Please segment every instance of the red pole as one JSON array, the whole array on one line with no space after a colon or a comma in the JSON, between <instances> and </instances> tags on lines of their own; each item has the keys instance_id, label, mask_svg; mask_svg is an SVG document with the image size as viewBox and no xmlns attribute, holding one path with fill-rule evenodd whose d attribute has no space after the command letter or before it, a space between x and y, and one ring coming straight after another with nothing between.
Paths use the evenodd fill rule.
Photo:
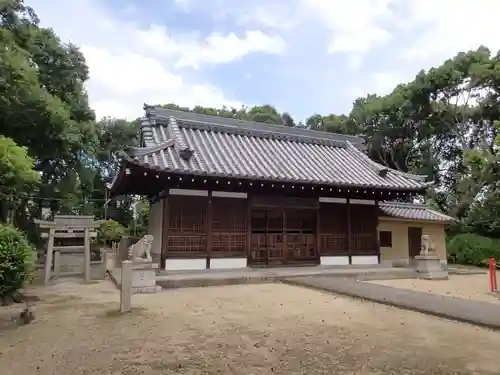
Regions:
<instances>
[{"instance_id":1,"label":"red pole","mask_svg":"<svg viewBox=\"0 0 500 375\"><path fill-rule=\"evenodd\" d=\"M493 273L492 271L493 276L495 291L498 291L497 279L496 268L496 261L493 257Z\"/></svg>"},{"instance_id":2,"label":"red pole","mask_svg":"<svg viewBox=\"0 0 500 375\"><path fill-rule=\"evenodd\" d=\"M496 270L496 262L495 258L490 258L489 261L489 266L490 286L490 292L493 293L498 290L497 289Z\"/></svg>"}]
</instances>

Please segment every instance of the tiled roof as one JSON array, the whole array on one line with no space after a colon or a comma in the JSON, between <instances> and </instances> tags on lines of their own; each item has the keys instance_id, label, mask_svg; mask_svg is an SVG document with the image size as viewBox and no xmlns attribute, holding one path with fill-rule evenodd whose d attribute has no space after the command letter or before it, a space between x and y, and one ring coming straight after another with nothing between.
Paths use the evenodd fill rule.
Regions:
<instances>
[{"instance_id":1,"label":"tiled roof","mask_svg":"<svg viewBox=\"0 0 500 375\"><path fill-rule=\"evenodd\" d=\"M456 219L432 209L429 206L421 204L393 202L385 202L379 204L379 208L385 216L393 217L402 219L426 221L438 221L449 222L456 221Z\"/></svg>"},{"instance_id":2,"label":"tiled roof","mask_svg":"<svg viewBox=\"0 0 500 375\"><path fill-rule=\"evenodd\" d=\"M135 163L158 170L196 175L316 184L419 190L426 187L425 177L408 174L386 168L370 160L364 152L364 144L362 139L358 137L245 121L171 110L154 107L146 107L146 117L140 122L145 147L131 150L129 156Z\"/></svg>"}]
</instances>

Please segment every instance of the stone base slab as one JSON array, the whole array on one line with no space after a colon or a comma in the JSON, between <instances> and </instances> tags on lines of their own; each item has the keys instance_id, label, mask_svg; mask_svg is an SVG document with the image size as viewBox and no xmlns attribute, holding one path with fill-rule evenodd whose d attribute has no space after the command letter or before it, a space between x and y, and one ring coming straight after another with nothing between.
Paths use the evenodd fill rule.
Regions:
<instances>
[{"instance_id":1,"label":"stone base slab","mask_svg":"<svg viewBox=\"0 0 500 375\"><path fill-rule=\"evenodd\" d=\"M150 270L155 269L153 270L159 269L159 265L158 263L146 262L140 262L136 263L133 263L132 265L132 269L135 270Z\"/></svg>"},{"instance_id":2,"label":"stone base slab","mask_svg":"<svg viewBox=\"0 0 500 375\"><path fill-rule=\"evenodd\" d=\"M414 258L416 262L416 269L419 278L431 280L444 280L448 279L448 272L442 268L440 259L438 255L430 253L432 254L423 254L419 255Z\"/></svg>"}]
</instances>

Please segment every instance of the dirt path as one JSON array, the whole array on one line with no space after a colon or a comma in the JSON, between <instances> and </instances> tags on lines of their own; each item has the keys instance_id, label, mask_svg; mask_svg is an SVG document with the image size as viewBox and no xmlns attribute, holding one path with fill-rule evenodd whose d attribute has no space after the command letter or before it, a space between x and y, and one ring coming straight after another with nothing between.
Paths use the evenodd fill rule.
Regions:
<instances>
[{"instance_id":1,"label":"dirt path","mask_svg":"<svg viewBox=\"0 0 500 375\"><path fill-rule=\"evenodd\" d=\"M123 317L115 313L118 306L118 292L107 282L90 285L60 284L40 293L43 300L36 305L37 320L31 325L0 331L0 375L35 374L39 375L58 374L117 374L239 374L398 374L498 374L498 366L490 360L496 356L500 345L500 333L385 306L343 298L307 289L278 284L182 289L154 295L136 295L133 302L142 307Z\"/></svg>"},{"instance_id":2,"label":"dirt path","mask_svg":"<svg viewBox=\"0 0 500 375\"><path fill-rule=\"evenodd\" d=\"M487 273L481 275L450 275L448 280L428 280L414 279L394 280L368 281L371 283L399 288L431 293L453 297L476 300L495 303L500 303L500 298L489 294L489 277ZM498 277L500 280L500 273L498 273Z\"/></svg>"}]
</instances>

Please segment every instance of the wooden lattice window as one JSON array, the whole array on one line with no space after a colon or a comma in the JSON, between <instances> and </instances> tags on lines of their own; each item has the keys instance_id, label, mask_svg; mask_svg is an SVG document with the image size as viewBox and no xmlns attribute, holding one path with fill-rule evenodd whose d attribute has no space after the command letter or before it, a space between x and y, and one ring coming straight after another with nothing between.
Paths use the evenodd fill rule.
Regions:
<instances>
[{"instance_id":1,"label":"wooden lattice window","mask_svg":"<svg viewBox=\"0 0 500 375\"><path fill-rule=\"evenodd\" d=\"M235 233L227 234L222 234L214 233L212 236L212 253L219 253L232 254L234 255L239 254L244 255L246 251L246 247L247 237L246 233L240 234L233 234Z\"/></svg>"},{"instance_id":2,"label":"wooden lattice window","mask_svg":"<svg viewBox=\"0 0 500 375\"><path fill-rule=\"evenodd\" d=\"M247 200L228 198L212 198L212 235L211 252L213 256L222 255L245 256L247 245L247 228L248 224L247 215Z\"/></svg>"},{"instance_id":3,"label":"wooden lattice window","mask_svg":"<svg viewBox=\"0 0 500 375\"><path fill-rule=\"evenodd\" d=\"M230 198L212 198L212 230L215 232L220 232L225 233L229 232L234 233L246 233L247 229L247 211L246 200Z\"/></svg>"},{"instance_id":4,"label":"wooden lattice window","mask_svg":"<svg viewBox=\"0 0 500 375\"><path fill-rule=\"evenodd\" d=\"M309 210L286 210L286 232L315 233L316 229L316 212Z\"/></svg>"},{"instance_id":5,"label":"wooden lattice window","mask_svg":"<svg viewBox=\"0 0 500 375\"><path fill-rule=\"evenodd\" d=\"M187 256L205 253L207 241L206 229L207 197L179 196L169 198L169 211L167 247L167 251L169 255L176 256L186 255Z\"/></svg>"},{"instance_id":6,"label":"wooden lattice window","mask_svg":"<svg viewBox=\"0 0 500 375\"><path fill-rule=\"evenodd\" d=\"M206 235L186 234L182 234L180 235L169 235L168 240L168 249L169 253L176 254L204 253L206 250Z\"/></svg>"},{"instance_id":7,"label":"wooden lattice window","mask_svg":"<svg viewBox=\"0 0 500 375\"><path fill-rule=\"evenodd\" d=\"M348 254L348 238L347 233L343 234L339 233L337 234L320 234L320 244L319 253L323 255L331 255Z\"/></svg>"},{"instance_id":8,"label":"wooden lattice window","mask_svg":"<svg viewBox=\"0 0 500 375\"><path fill-rule=\"evenodd\" d=\"M347 210L347 205L338 203L322 203L320 206L320 220L319 247L318 252L323 255L333 255L348 254L348 243Z\"/></svg>"},{"instance_id":9,"label":"wooden lattice window","mask_svg":"<svg viewBox=\"0 0 500 375\"><path fill-rule=\"evenodd\" d=\"M320 207L320 233L347 233L347 208L346 204L328 203L323 203Z\"/></svg>"},{"instance_id":10,"label":"wooden lattice window","mask_svg":"<svg viewBox=\"0 0 500 375\"><path fill-rule=\"evenodd\" d=\"M183 196L176 196L175 199L171 199L169 202L169 230L176 232L205 232L206 230L205 224L206 216L206 197L195 197L191 196L187 197Z\"/></svg>"},{"instance_id":11,"label":"wooden lattice window","mask_svg":"<svg viewBox=\"0 0 500 375\"><path fill-rule=\"evenodd\" d=\"M378 221L378 214L377 207L374 205L350 204L351 218L351 232L354 234L358 234L371 233L376 234L377 227Z\"/></svg>"},{"instance_id":12,"label":"wooden lattice window","mask_svg":"<svg viewBox=\"0 0 500 375\"><path fill-rule=\"evenodd\" d=\"M356 254L368 254L377 253L377 238L376 234L368 233L363 234L353 234L351 240L352 252Z\"/></svg>"}]
</instances>

